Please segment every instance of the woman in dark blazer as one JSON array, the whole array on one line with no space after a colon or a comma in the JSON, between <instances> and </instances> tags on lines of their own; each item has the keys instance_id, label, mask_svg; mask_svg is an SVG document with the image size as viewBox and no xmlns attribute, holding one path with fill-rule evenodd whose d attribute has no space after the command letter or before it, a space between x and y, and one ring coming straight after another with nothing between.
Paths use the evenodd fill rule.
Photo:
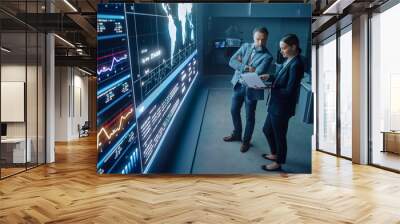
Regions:
<instances>
[{"instance_id":1,"label":"woman in dark blazer","mask_svg":"<svg viewBox=\"0 0 400 224\"><path fill-rule=\"evenodd\" d=\"M299 47L299 41L297 36L293 34L288 34L281 39L280 43L280 47L282 55L286 59L281 68L277 71L275 75L271 75L267 74L261 75L262 79L272 82L270 99L268 105L268 114L264 124L263 131L266 137L271 150L271 154L263 154L263 158L273 161L273 163L267 165L263 165L262 168L267 171L276 171L281 170L281 166L285 163L287 151L287 141L286 137L289 119L295 115L295 110L300 87L300 83L304 73L304 64L301 59L300 55L301 51Z\"/></svg>"}]
</instances>

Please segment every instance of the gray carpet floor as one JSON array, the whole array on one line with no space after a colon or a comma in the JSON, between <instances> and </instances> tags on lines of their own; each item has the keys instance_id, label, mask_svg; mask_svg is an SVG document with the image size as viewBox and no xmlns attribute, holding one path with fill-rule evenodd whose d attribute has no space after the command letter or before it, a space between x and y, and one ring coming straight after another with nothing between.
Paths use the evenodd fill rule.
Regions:
<instances>
[{"instance_id":1,"label":"gray carpet floor","mask_svg":"<svg viewBox=\"0 0 400 224\"><path fill-rule=\"evenodd\" d=\"M192 173L197 174L232 174L267 173L260 167L271 162L264 159L260 155L271 152L264 135L263 136L262 128L267 115L266 101L259 101L257 105L256 118L256 124L252 140L253 147L246 153L240 153L240 142L225 143L222 138L232 132L233 126L230 113L230 108L232 93L232 89L229 81L232 76L208 76L204 82L204 88L209 88L209 93L204 116L192 169ZM288 141L287 163L283 166L283 171L291 173L311 173L311 146L312 124L304 124L297 115L290 119L287 137ZM243 106L242 113L243 127L245 117L244 106Z\"/></svg>"}]
</instances>

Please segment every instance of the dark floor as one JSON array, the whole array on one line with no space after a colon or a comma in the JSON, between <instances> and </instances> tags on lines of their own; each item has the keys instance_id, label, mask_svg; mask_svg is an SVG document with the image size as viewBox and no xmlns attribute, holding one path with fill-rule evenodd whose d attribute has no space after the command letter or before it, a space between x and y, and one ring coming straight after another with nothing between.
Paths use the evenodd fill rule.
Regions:
<instances>
[{"instance_id":1,"label":"dark floor","mask_svg":"<svg viewBox=\"0 0 400 224\"><path fill-rule=\"evenodd\" d=\"M232 92L230 81L231 76L208 76L203 81L202 88L208 88L208 95L204 112L203 118L192 168L192 173L203 174L215 174L232 173L236 174L243 173L266 173L261 169L261 165L270 163L260 156L264 153L269 153L269 147L265 138L262 132L262 127L267 114L266 101L259 101L257 106L256 119L256 126L254 132L252 141L253 147L246 153L239 152L240 142L227 143L222 140L222 137L231 133L233 127L230 112L230 107ZM311 173L311 146L312 124L305 124L301 122L299 116L290 118L288 134L288 151L286 164L283 167L284 171L294 173ZM244 119L244 106L242 112L242 119Z\"/></svg>"}]
</instances>

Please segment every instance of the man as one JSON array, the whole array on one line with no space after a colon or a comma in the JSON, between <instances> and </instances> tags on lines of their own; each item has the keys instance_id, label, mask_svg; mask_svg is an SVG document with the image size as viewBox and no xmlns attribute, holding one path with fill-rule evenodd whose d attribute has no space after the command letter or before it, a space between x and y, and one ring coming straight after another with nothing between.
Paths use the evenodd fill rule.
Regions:
<instances>
[{"instance_id":1,"label":"man","mask_svg":"<svg viewBox=\"0 0 400 224\"><path fill-rule=\"evenodd\" d=\"M260 27L253 30L253 37L254 43L245 43L240 48L231 58L229 64L235 71L234 75L231 81L233 85L233 94L231 108L231 112L234 129L231 135L224 137L223 140L228 142L235 141L243 141L240 150L243 153L249 150L250 146L250 142L254 128L255 122L255 109L256 111L257 100L264 100L264 89L255 89L246 87L241 77L241 73L254 72L260 75L268 71L269 68L273 59L272 56L266 47L268 35L268 30L264 27ZM241 108L244 102L245 103L246 113L246 122L244 135L242 140Z\"/></svg>"}]
</instances>

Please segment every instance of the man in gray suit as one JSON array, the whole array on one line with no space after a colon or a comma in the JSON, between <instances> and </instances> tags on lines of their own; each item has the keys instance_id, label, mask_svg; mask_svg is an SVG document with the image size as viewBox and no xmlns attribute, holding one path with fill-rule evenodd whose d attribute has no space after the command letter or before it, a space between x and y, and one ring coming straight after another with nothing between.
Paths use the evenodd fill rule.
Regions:
<instances>
[{"instance_id":1,"label":"man in gray suit","mask_svg":"<svg viewBox=\"0 0 400 224\"><path fill-rule=\"evenodd\" d=\"M257 100L264 100L264 90L251 88L246 87L241 77L242 73L250 72L254 72L259 75L267 73L273 59L273 57L267 49L266 44L268 36L268 30L264 27L260 27L253 30L253 35L254 43L245 43L240 48L231 58L229 64L235 71L234 75L231 81L233 88L233 94L231 108L231 112L234 129L231 135L224 137L223 140L228 142L235 141L242 141L240 151L244 153L250 148L250 142L253 132L255 124L255 113L257 102ZM242 140L241 108L244 102L245 103L246 113L246 123L244 135Z\"/></svg>"}]
</instances>

